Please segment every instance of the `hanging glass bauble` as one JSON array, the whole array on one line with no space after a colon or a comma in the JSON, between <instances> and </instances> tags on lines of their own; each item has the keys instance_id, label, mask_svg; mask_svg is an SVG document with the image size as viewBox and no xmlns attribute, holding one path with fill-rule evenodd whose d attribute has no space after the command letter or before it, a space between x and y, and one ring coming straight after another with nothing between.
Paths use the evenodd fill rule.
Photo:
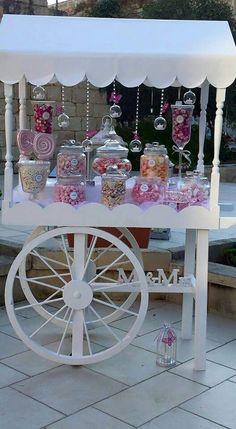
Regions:
<instances>
[{"instance_id":1,"label":"hanging glass bauble","mask_svg":"<svg viewBox=\"0 0 236 429\"><path fill-rule=\"evenodd\" d=\"M41 86L37 86L33 88L32 95L34 100L45 100L46 96L46 92L44 88Z\"/></svg>"},{"instance_id":2,"label":"hanging glass bauble","mask_svg":"<svg viewBox=\"0 0 236 429\"><path fill-rule=\"evenodd\" d=\"M69 116L64 113L63 113L58 116L58 126L61 128L68 128L70 123L70 119Z\"/></svg>"},{"instance_id":3,"label":"hanging glass bauble","mask_svg":"<svg viewBox=\"0 0 236 429\"><path fill-rule=\"evenodd\" d=\"M184 94L183 99L184 103L188 105L192 105L195 104L196 100L196 94L192 91L190 90L188 91Z\"/></svg>"},{"instance_id":4,"label":"hanging glass bauble","mask_svg":"<svg viewBox=\"0 0 236 429\"><path fill-rule=\"evenodd\" d=\"M88 138L86 138L82 143L83 149L84 147L85 152L91 152L93 149L93 142Z\"/></svg>"},{"instance_id":5,"label":"hanging glass bauble","mask_svg":"<svg viewBox=\"0 0 236 429\"><path fill-rule=\"evenodd\" d=\"M135 138L130 142L129 146L129 150L132 152L137 153L141 151L142 149L142 145L141 141L137 138Z\"/></svg>"},{"instance_id":6,"label":"hanging glass bauble","mask_svg":"<svg viewBox=\"0 0 236 429\"><path fill-rule=\"evenodd\" d=\"M110 108L110 114L111 118L118 118L122 115L122 111L120 106L116 104L113 104Z\"/></svg>"},{"instance_id":7,"label":"hanging glass bauble","mask_svg":"<svg viewBox=\"0 0 236 429\"><path fill-rule=\"evenodd\" d=\"M154 121L154 127L156 130L160 130L161 131L166 129L167 125L166 119L161 116L157 117Z\"/></svg>"}]
</instances>

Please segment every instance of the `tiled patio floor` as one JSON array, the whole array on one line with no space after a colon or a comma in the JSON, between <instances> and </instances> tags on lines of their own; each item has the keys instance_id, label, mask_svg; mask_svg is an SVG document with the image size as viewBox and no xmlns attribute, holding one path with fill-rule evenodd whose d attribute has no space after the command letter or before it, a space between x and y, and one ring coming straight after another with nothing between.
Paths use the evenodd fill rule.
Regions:
<instances>
[{"instance_id":1,"label":"tiled patio floor","mask_svg":"<svg viewBox=\"0 0 236 429\"><path fill-rule=\"evenodd\" d=\"M48 361L29 351L17 337L10 325L4 308L0 308L0 429L93 429L127 429L131 428L154 429L205 429L236 428L236 321L210 314L208 318L207 365L206 371L197 372L193 370L193 340L178 340L178 364L174 368L167 370L156 366L154 341L158 329L164 318L172 321L178 336L180 335L181 308L176 304L159 301L151 301L146 319L139 336L122 352L106 361L84 367L74 367L61 365ZM113 328L120 334L129 328L131 315L121 321L113 323ZM21 316L28 328L34 329L36 317L30 312ZM102 340L98 348L106 345L106 337L102 335ZM53 335L48 331L49 338L53 341Z\"/></svg>"}]
</instances>

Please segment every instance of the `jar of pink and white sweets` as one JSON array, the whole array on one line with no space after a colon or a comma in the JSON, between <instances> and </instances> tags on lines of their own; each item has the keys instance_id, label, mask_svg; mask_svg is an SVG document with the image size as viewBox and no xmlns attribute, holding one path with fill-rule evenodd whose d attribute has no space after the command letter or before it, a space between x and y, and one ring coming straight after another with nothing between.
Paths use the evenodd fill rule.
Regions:
<instances>
[{"instance_id":1,"label":"jar of pink and white sweets","mask_svg":"<svg viewBox=\"0 0 236 429\"><path fill-rule=\"evenodd\" d=\"M86 200L85 183L84 179L80 174L79 176L65 177L58 177L57 182L55 186L55 202L61 202L69 204L75 206L85 201Z\"/></svg>"},{"instance_id":2,"label":"jar of pink and white sweets","mask_svg":"<svg viewBox=\"0 0 236 429\"><path fill-rule=\"evenodd\" d=\"M57 177L64 177L81 175L85 178L86 170L86 156L84 153L84 149L81 145L76 145L74 140L70 140L65 142L65 144L61 146L57 158Z\"/></svg>"}]
</instances>

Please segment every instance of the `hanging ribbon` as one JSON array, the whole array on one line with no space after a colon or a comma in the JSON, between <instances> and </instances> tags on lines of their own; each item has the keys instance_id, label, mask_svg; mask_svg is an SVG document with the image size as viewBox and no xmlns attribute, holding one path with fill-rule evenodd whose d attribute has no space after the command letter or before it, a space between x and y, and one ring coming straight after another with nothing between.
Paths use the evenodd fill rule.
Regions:
<instances>
[{"instance_id":1,"label":"hanging ribbon","mask_svg":"<svg viewBox=\"0 0 236 429\"><path fill-rule=\"evenodd\" d=\"M184 149L177 146L178 145L174 145L172 146L173 152L174 153L178 153L182 155L189 163L190 164L191 164L191 160L190 158L191 152L187 150L184 150Z\"/></svg>"}]
</instances>

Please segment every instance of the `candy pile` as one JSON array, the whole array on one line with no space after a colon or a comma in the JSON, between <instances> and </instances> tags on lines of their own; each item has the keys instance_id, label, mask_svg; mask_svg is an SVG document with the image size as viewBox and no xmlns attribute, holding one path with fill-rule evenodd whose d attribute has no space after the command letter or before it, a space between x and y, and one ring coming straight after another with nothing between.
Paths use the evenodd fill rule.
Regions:
<instances>
[{"instance_id":1,"label":"candy pile","mask_svg":"<svg viewBox=\"0 0 236 429\"><path fill-rule=\"evenodd\" d=\"M191 137L191 126L192 118L193 106L182 106L175 105L170 107L172 107L172 138L175 144L178 146L183 148L189 141Z\"/></svg>"},{"instance_id":2,"label":"candy pile","mask_svg":"<svg viewBox=\"0 0 236 429\"><path fill-rule=\"evenodd\" d=\"M95 158L94 162L93 163L93 170L96 174L101 175L107 172L108 167L115 165L118 167L118 170L124 171L127 173L131 172L132 167L131 163L128 159L108 158L104 158L100 157L102 158Z\"/></svg>"},{"instance_id":3,"label":"candy pile","mask_svg":"<svg viewBox=\"0 0 236 429\"><path fill-rule=\"evenodd\" d=\"M39 103L41 104L35 104L34 107L34 113L35 131L39 132L40 133L46 133L51 134L52 132L52 120L53 108L51 105L43 103L44 104Z\"/></svg>"},{"instance_id":4,"label":"candy pile","mask_svg":"<svg viewBox=\"0 0 236 429\"><path fill-rule=\"evenodd\" d=\"M125 198L126 188L125 181L121 179L122 180L111 180L105 179L107 180L102 180L102 198L101 203L111 208L124 203Z\"/></svg>"},{"instance_id":5,"label":"candy pile","mask_svg":"<svg viewBox=\"0 0 236 429\"><path fill-rule=\"evenodd\" d=\"M196 204L201 204L208 200L209 196L209 191L210 189L209 184L206 178L199 178L199 180L184 180L182 185L181 188L181 192L186 198L191 205Z\"/></svg>"},{"instance_id":6,"label":"candy pile","mask_svg":"<svg viewBox=\"0 0 236 429\"><path fill-rule=\"evenodd\" d=\"M22 186L24 192L36 195L44 189L50 169L50 162L46 161L34 161L24 160L19 163L19 167L20 175Z\"/></svg>"},{"instance_id":7,"label":"candy pile","mask_svg":"<svg viewBox=\"0 0 236 429\"><path fill-rule=\"evenodd\" d=\"M136 178L136 182L132 190L132 197L135 203L141 204L145 202L156 202L160 203L163 202L164 192L164 187L162 182L155 179L151 179Z\"/></svg>"},{"instance_id":8,"label":"candy pile","mask_svg":"<svg viewBox=\"0 0 236 429\"><path fill-rule=\"evenodd\" d=\"M81 175L85 177L86 169L86 156L82 153L77 156L74 154L63 153L59 153L57 159L57 175L62 177L64 176L77 175Z\"/></svg>"},{"instance_id":9,"label":"candy pile","mask_svg":"<svg viewBox=\"0 0 236 429\"><path fill-rule=\"evenodd\" d=\"M57 184L55 186L55 201L57 202L61 202L69 204L73 206L75 206L82 202L84 202L86 198L85 191L85 183L81 181L76 182L76 181L72 184L62 180L59 180Z\"/></svg>"},{"instance_id":10,"label":"candy pile","mask_svg":"<svg viewBox=\"0 0 236 429\"><path fill-rule=\"evenodd\" d=\"M141 157L140 168L140 175L143 177L157 177L162 179L163 180L167 180L168 176L169 168L169 161L161 156L155 155L150 156L148 155L144 155Z\"/></svg>"}]
</instances>

